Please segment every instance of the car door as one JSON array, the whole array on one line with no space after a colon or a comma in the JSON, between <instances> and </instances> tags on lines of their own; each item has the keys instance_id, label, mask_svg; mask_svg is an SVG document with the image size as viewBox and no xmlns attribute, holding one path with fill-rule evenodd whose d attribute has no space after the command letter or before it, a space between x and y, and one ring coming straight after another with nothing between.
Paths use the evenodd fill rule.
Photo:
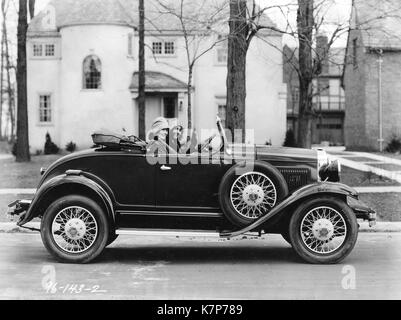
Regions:
<instances>
[{"instance_id":1,"label":"car door","mask_svg":"<svg viewBox=\"0 0 401 320\"><path fill-rule=\"evenodd\" d=\"M174 162L173 158L169 158L168 164L157 164L155 173L156 177L156 205L158 210L165 211L214 211L219 210L218 195L218 188L222 177L231 165L223 164L221 160L204 155L195 153L190 155L177 155Z\"/></svg>"}]
</instances>

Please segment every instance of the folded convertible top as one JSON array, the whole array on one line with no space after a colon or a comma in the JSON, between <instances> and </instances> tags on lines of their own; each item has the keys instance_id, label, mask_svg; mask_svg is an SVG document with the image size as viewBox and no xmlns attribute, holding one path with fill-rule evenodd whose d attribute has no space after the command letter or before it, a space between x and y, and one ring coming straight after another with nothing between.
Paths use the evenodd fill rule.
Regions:
<instances>
[{"instance_id":1,"label":"folded convertible top","mask_svg":"<svg viewBox=\"0 0 401 320\"><path fill-rule=\"evenodd\" d=\"M131 147L141 147L141 148L146 146L146 142L143 141L134 135L128 136L123 135L112 132L108 130L101 130L93 133L92 136L93 143L96 145L114 148Z\"/></svg>"}]
</instances>

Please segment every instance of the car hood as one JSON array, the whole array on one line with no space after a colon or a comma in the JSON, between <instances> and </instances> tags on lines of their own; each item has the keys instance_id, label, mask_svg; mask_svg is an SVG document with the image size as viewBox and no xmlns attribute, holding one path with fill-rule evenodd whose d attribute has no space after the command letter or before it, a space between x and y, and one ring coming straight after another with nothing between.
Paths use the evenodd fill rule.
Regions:
<instances>
[{"instance_id":1,"label":"car hood","mask_svg":"<svg viewBox=\"0 0 401 320\"><path fill-rule=\"evenodd\" d=\"M255 145L255 154L256 154L255 158L258 160L272 161L295 162L308 162L308 163L317 161L317 151L312 149L294 148L280 147L276 147L261 145Z\"/></svg>"}]
</instances>

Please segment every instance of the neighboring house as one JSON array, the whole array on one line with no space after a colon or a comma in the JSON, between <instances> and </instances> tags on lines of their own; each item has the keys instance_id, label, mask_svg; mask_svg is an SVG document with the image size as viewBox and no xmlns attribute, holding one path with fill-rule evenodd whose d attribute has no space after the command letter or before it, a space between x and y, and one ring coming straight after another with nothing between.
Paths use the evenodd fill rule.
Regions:
<instances>
[{"instance_id":1,"label":"neighboring house","mask_svg":"<svg viewBox=\"0 0 401 320\"><path fill-rule=\"evenodd\" d=\"M314 77L313 84L314 95L313 98L313 108L315 116L312 123L312 144L319 144L325 141L333 145L342 145L344 142L344 111L345 103L344 92L341 86L341 81L344 52L344 48L331 48L330 52L319 55L326 58L321 62L321 70L320 74ZM299 80L297 71L298 65L298 49L291 48L285 45L283 49L283 57L284 81L287 85L287 130L292 129L297 139L299 107ZM319 52L319 50L326 50L328 40L327 36L322 35L318 35L316 40L317 44L314 54Z\"/></svg>"},{"instance_id":2,"label":"neighboring house","mask_svg":"<svg viewBox=\"0 0 401 320\"><path fill-rule=\"evenodd\" d=\"M343 76L343 85L345 89L346 103L345 134L346 147L350 149L379 150L381 137L384 148L392 134L401 135L401 13L399 0L376 1L372 0L353 0L351 24L347 45L346 64ZM380 112L380 104L382 104L382 111Z\"/></svg>"},{"instance_id":3,"label":"neighboring house","mask_svg":"<svg viewBox=\"0 0 401 320\"><path fill-rule=\"evenodd\" d=\"M138 134L138 34L137 29L138 21L137 0L54 0L30 22L28 33L28 89L29 133L31 152L43 149L46 131L50 133L52 140L62 148L71 140L80 148L92 146L90 134L102 127L120 132L124 128L128 134ZM159 116L167 117L171 123L187 124L187 66L184 42L178 21L172 16L152 13L152 1L145 0L146 23L145 27L146 59L146 130L150 129L153 119ZM282 81L281 55L274 47L281 47L281 34L265 31L252 41L248 54L247 67L247 95L246 128L255 130L255 143L271 141L273 145L281 145L284 139L286 115L285 102L282 98L285 87ZM219 114L224 122L226 101L227 47L226 42L221 42L196 61L193 78L193 127L198 130L215 128L215 115ZM208 37L202 45L206 47L219 39L217 34Z\"/></svg>"}]
</instances>

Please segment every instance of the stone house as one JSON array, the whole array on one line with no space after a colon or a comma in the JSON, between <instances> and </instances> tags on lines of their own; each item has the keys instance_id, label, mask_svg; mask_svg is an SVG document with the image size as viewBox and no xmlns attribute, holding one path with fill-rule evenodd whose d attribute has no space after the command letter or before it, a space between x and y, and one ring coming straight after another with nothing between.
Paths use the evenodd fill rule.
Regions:
<instances>
[{"instance_id":1,"label":"stone house","mask_svg":"<svg viewBox=\"0 0 401 320\"><path fill-rule=\"evenodd\" d=\"M381 144L384 149L393 133L401 137L401 19L400 3L396 0L381 1L365 0L353 0L351 24L347 42L346 63L343 75L343 85L345 90L346 104L345 127L345 144L348 149L369 150L380 150Z\"/></svg>"},{"instance_id":2,"label":"stone house","mask_svg":"<svg viewBox=\"0 0 401 320\"><path fill-rule=\"evenodd\" d=\"M52 140L62 148L71 140L81 149L91 146L91 133L101 127L120 132L123 127L128 134L138 134L138 108L137 104L138 86L138 21L137 0L52 0L47 7L34 18L29 25L27 45L28 65L28 99L29 133L31 152L43 149L46 132L50 133ZM153 119L159 116L165 116L172 123L187 124L187 96L186 85L188 76L185 47L180 26L172 16L161 15L154 10L154 0L145 0L146 23L145 27L146 83L146 130L150 128ZM282 145L285 136L286 116L285 101L282 97L286 90L282 80L281 54L274 48L282 46L282 36L276 32L264 31L252 41L248 54L247 67L247 97L246 128L254 130L255 142L263 144L270 140L273 145ZM226 104L227 44L223 41L201 57L195 65L193 77L193 117L192 122L197 130L215 128L216 113L224 120ZM212 34L199 45L207 47L219 40L220 34ZM264 16L265 22L274 24Z\"/></svg>"}]
</instances>

